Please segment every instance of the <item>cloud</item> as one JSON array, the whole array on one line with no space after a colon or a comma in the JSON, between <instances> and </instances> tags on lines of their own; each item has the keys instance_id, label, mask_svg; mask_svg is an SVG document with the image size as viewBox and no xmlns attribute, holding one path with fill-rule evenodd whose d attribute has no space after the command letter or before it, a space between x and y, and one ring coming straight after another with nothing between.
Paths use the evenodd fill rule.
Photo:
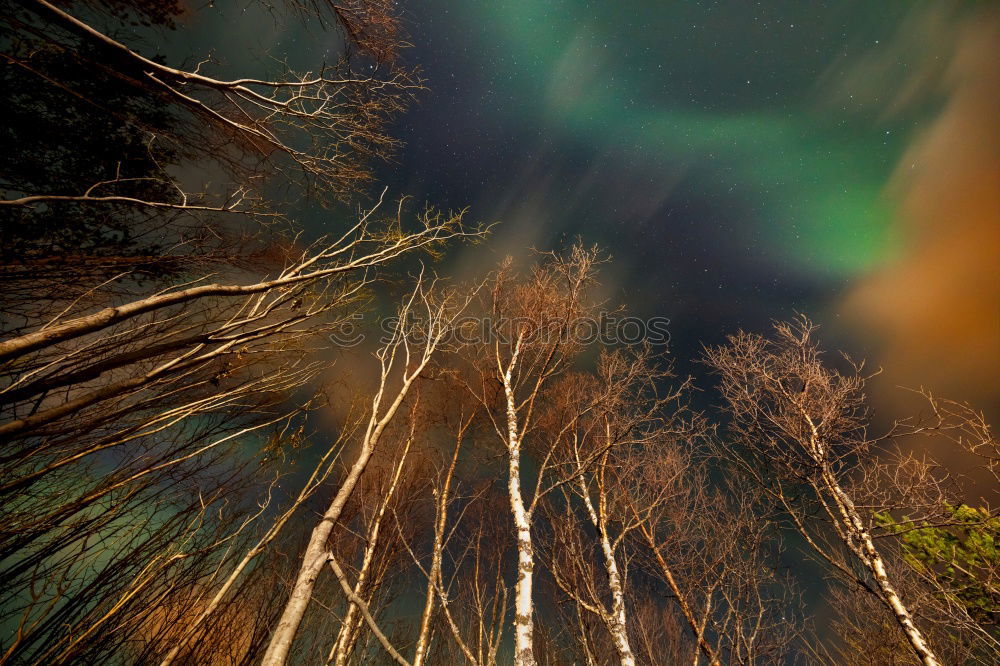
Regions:
<instances>
[{"instance_id":1,"label":"cloud","mask_svg":"<svg viewBox=\"0 0 1000 666\"><path fill-rule=\"evenodd\" d=\"M860 283L848 296L844 308L864 332L876 330L884 337L881 358L886 373L875 383L877 401L896 407L900 400L896 386L924 386L942 396L969 401L996 420L1000 412L996 389L1000 370L1000 123L1000 64L994 47L1000 42L1000 12L994 7L982 7L956 18L950 44L934 43L937 52L922 59L928 66L911 73L913 80L896 82L896 95L886 99L887 109L900 114L917 96L917 86L925 95L943 91L946 99L939 114L911 144L897 165L886 192L898 203L894 226L902 247L895 260Z\"/></svg>"}]
</instances>

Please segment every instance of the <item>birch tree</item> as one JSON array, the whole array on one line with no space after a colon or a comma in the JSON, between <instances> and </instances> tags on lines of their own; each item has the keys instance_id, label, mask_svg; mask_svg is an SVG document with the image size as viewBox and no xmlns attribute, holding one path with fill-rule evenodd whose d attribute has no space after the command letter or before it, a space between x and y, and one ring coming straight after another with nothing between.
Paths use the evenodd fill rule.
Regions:
<instances>
[{"instance_id":1,"label":"birch tree","mask_svg":"<svg viewBox=\"0 0 1000 666\"><path fill-rule=\"evenodd\" d=\"M300 558L300 565L282 614L273 632L262 663L270 666L286 663L299 627L309 605L318 576L328 566L337 571L329 549L328 540L360 478L380 443L382 435L394 418L417 381L430 366L437 352L449 344L453 325L478 290L472 289L463 294L456 288L437 293L434 280L428 285L419 277L415 289L400 308L391 336L375 355L380 366L378 387L370 403L368 419L359 443L355 459L320 521L314 526L307 545ZM421 318L419 342L412 338L414 331L410 317L420 314Z\"/></svg>"},{"instance_id":2,"label":"birch tree","mask_svg":"<svg viewBox=\"0 0 1000 666\"><path fill-rule=\"evenodd\" d=\"M538 469L533 492L525 490L522 461L537 426L537 414L549 383L566 369L580 349L580 343L574 336L576 325L588 312L588 288L592 285L598 256L596 251L575 246L565 255L551 254L523 281L517 281L511 261L506 261L489 283L483 310L489 317L482 344L476 346L471 359L474 379L469 384L470 391L483 405L505 455L508 499L516 536L517 570L514 592L514 663L522 666L536 663L533 651L534 611L533 590L535 555L532 533L532 519L538 502L544 494L543 488L554 452L551 446L539 445Z\"/></svg>"},{"instance_id":3,"label":"birch tree","mask_svg":"<svg viewBox=\"0 0 1000 666\"><path fill-rule=\"evenodd\" d=\"M595 375L572 376L561 382L555 394L567 396L548 417L551 438L560 442L556 475L561 493L562 517L553 516L553 541L550 569L560 590L584 612L594 615L605 627L615 649L617 660L624 665L636 663L627 616L631 595L628 571L632 553L626 545L644 521L623 491L633 477L641 478L644 465L664 465L667 460L657 458L651 451L665 452L670 445L681 446L702 436L703 425L695 413L685 416L686 381L673 391L665 388L672 375L667 367L657 367L657 361L648 345L634 349L602 352ZM567 578L563 568L568 566L573 575ZM592 549L597 551L594 563L591 558ZM658 487L670 488L669 482Z\"/></svg>"},{"instance_id":4,"label":"birch tree","mask_svg":"<svg viewBox=\"0 0 1000 666\"><path fill-rule=\"evenodd\" d=\"M792 523L815 551L837 572L847 577L849 581L874 595L890 613L916 657L928 666L942 663L911 610L912 602L903 597L897 580L891 576L883 549L876 540L875 514L862 508L851 491L850 475L856 465L865 465L877 441L868 436L863 393L865 378L857 365L842 373L823 364L813 336L816 328L804 318L792 324L777 324L775 339L742 333L730 338L727 345L708 350L706 360L720 377L720 388L731 420L729 433L744 455L736 459L739 468L761 482L768 493L785 508ZM824 518L840 547L829 547L815 528L810 505Z\"/></svg>"}]
</instances>

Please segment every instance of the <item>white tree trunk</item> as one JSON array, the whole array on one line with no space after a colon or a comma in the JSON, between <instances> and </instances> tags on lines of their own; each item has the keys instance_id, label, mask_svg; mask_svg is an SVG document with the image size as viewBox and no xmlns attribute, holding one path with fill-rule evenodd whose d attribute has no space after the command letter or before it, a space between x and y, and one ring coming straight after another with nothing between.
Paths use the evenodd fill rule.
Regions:
<instances>
[{"instance_id":1,"label":"white tree trunk","mask_svg":"<svg viewBox=\"0 0 1000 666\"><path fill-rule=\"evenodd\" d=\"M510 450L509 465L509 497L515 525L517 541L518 569L515 590L515 616L514 620L515 658L514 662L516 666L533 666L535 662L533 651L533 605L532 592L534 559L530 527L530 517L524 505L520 485L520 452L519 448Z\"/></svg>"},{"instance_id":2,"label":"white tree trunk","mask_svg":"<svg viewBox=\"0 0 1000 666\"><path fill-rule=\"evenodd\" d=\"M355 596L361 598L378 545L382 521L395 492L412 440L408 440L401 455L390 484L368 530L367 544L364 551L362 563L354 589ZM334 661L336 666L344 666L357 638L358 628L361 622L358 606L353 600L349 600L347 612L342 622L342 626L327 661Z\"/></svg>"},{"instance_id":3,"label":"white tree trunk","mask_svg":"<svg viewBox=\"0 0 1000 666\"><path fill-rule=\"evenodd\" d=\"M834 496L846 527L861 546L861 559L870 570L885 600L912 647L917 654L924 666L940 666L940 662L930 647L924 636L914 623L911 614L888 577L884 562L875 546L870 534L860 517L850 496L842 489L834 476L828 469L824 469L824 480Z\"/></svg>"},{"instance_id":4,"label":"white tree trunk","mask_svg":"<svg viewBox=\"0 0 1000 666\"><path fill-rule=\"evenodd\" d=\"M310 601L317 578L327 563L327 541L349 498L368 463L374 448L366 443L344 482L319 523L314 528L302 559L302 563L289 599L280 618L262 662L262 666L283 666L286 662L296 633Z\"/></svg>"},{"instance_id":5,"label":"white tree trunk","mask_svg":"<svg viewBox=\"0 0 1000 666\"><path fill-rule=\"evenodd\" d=\"M532 594L534 555L531 534L531 517L523 499L520 480L520 462L521 444L516 403L512 385L512 375L517 363L520 341L518 340L510 363L503 376L503 382L506 400L508 461L508 485L509 499L515 527L518 561L518 567L515 588L515 605L514 628L515 649L514 666L534 666L536 662L533 653L533 603Z\"/></svg>"},{"instance_id":6,"label":"white tree trunk","mask_svg":"<svg viewBox=\"0 0 1000 666\"><path fill-rule=\"evenodd\" d=\"M610 614L603 613L605 623L611 635L622 666L635 666L636 661L628 639L624 590L613 547L606 528L606 522L603 516L603 499L601 515L596 511L585 484L581 475L579 485L585 505L591 520L598 531L604 562L605 572L612 599L612 609Z\"/></svg>"},{"instance_id":7,"label":"white tree trunk","mask_svg":"<svg viewBox=\"0 0 1000 666\"><path fill-rule=\"evenodd\" d=\"M635 666L635 658L628 639L624 593L620 576L612 547L606 533L602 529L601 542L609 588L612 596L612 610L608 624L622 666Z\"/></svg>"},{"instance_id":8,"label":"white tree trunk","mask_svg":"<svg viewBox=\"0 0 1000 666\"><path fill-rule=\"evenodd\" d=\"M436 531L432 563L428 575L428 581L426 591L425 603L421 618L421 623L414 655L413 666L423 666L429 650L431 621L434 610L436 594L435 590L440 576L442 557L441 547L442 533Z\"/></svg>"},{"instance_id":9,"label":"white tree trunk","mask_svg":"<svg viewBox=\"0 0 1000 666\"><path fill-rule=\"evenodd\" d=\"M440 489L437 493L432 562L428 575L425 602L412 666L423 666L429 652L431 621L435 609L436 589L440 582L451 483L460 453L464 431L464 426L458 433L452 459Z\"/></svg>"}]
</instances>

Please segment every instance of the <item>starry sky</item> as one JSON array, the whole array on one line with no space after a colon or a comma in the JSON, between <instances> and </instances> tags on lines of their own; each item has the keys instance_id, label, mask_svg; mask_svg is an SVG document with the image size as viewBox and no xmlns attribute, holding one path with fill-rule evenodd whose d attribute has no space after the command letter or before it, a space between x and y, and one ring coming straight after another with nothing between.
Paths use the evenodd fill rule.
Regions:
<instances>
[{"instance_id":1,"label":"starry sky","mask_svg":"<svg viewBox=\"0 0 1000 666\"><path fill-rule=\"evenodd\" d=\"M447 208L469 207L471 220L501 222L489 243L453 253L448 271L458 274L480 271L507 254L527 258L531 248L556 248L576 238L603 246L613 257L601 274L608 299L627 303L634 314L670 318L673 351L685 372L703 372L686 360L739 328L763 332L771 320L805 312L821 324L827 347L845 349L887 369L875 384L876 398L891 415L898 406L898 386L926 386L1000 416L995 386L1000 370L1000 97L1000 9L987 2L700 2L548 0L426 0L400 4L411 47L404 52L404 63L419 67L429 87L394 129L405 145L394 162L378 167L378 188ZM331 33L271 20L251 3L242 11L224 4L203 12L185 29L234 64L267 64L267 53L310 68L318 57L334 58L342 43ZM307 225L328 232L342 222L326 213L305 213Z\"/></svg>"},{"instance_id":2,"label":"starry sky","mask_svg":"<svg viewBox=\"0 0 1000 666\"><path fill-rule=\"evenodd\" d=\"M410 184L449 198L463 194L508 220L531 198L547 198L547 227L606 235L624 251L654 254L654 265L679 262L674 248L681 247L685 273L711 272L724 289L734 287L744 270L780 266L784 277L807 275L822 281L842 279L874 265L887 251L887 209L879 194L914 121L909 116L876 123L851 98L825 108L817 93L852 54L877 46L898 20L901 12L877 8L860 17L856 7L841 3L822 11L799 3L763 8L747 4L528 2L442 4L423 7L413 23L427 33L414 38L433 91L411 118L410 152L419 163L422 156L441 156L407 170Z\"/></svg>"},{"instance_id":3,"label":"starry sky","mask_svg":"<svg viewBox=\"0 0 1000 666\"><path fill-rule=\"evenodd\" d=\"M582 0L428 1L406 8L412 46L405 58L421 67L430 88L398 127L408 147L382 174L390 187L448 207L470 206L474 219L502 222L489 246L497 256L556 246L576 237L604 246L614 258L603 274L611 298L626 301L637 315L670 317L674 351L682 360L740 327L763 331L770 320L805 312L822 324L829 345L894 365L878 390L888 395L896 385L928 385L995 411L995 379L1000 368L1000 216L996 93L998 12L987 3L821 2L590 2ZM481 248L466 261L481 266Z\"/></svg>"}]
</instances>

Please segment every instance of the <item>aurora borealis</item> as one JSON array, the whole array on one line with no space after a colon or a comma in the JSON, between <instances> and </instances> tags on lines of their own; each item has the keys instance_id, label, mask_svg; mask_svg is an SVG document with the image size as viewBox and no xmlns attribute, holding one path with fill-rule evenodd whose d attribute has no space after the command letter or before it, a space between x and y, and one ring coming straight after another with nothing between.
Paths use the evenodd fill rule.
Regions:
<instances>
[{"instance_id":1,"label":"aurora borealis","mask_svg":"<svg viewBox=\"0 0 1000 666\"><path fill-rule=\"evenodd\" d=\"M468 207L473 219L499 223L486 250L494 259L560 245L574 238L603 246L614 259L601 273L608 295L639 315L670 318L673 352L683 367L701 348L740 328L763 331L770 321L805 312L822 324L829 348L843 348L886 370L874 385L889 416L901 394L896 387L924 386L1000 415L994 384L1000 369L1000 276L1000 187L996 44L1000 17L988 3L851 3L449 2L438 0L403 9L411 44L404 60L420 68L427 85L394 130L404 143L395 160L380 167L377 182L391 193L451 209ZM186 27L196 41L212 44L231 64L251 67L267 52L296 64L318 50L334 55L342 46L329 32L293 30L254 9L237 14L221 8ZM479 250L451 253L452 270L481 271L486 264ZM305 222L324 232L340 223L323 212L304 211Z\"/></svg>"},{"instance_id":2,"label":"aurora borealis","mask_svg":"<svg viewBox=\"0 0 1000 666\"><path fill-rule=\"evenodd\" d=\"M669 315L678 352L688 352L738 327L761 328L769 320L805 310L827 325L827 337L879 362L889 349L909 348L888 383L921 384L923 374L957 397L991 401L1000 337L996 311L998 242L996 197L987 186L961 210L942 202L937 217L914 223L911 177L934 178L936 158L915 149L947 114L955 92L956 69L979 57L972 86L986 89L997 74L988 47L996 34L997 12L980 5L916 3L783 3L432 2L409 9L415 46L407 56L422 67L430 89L400 125L407 149L385 177L404 191L443 205L470 206L476 218L501 221L496 246L513 253L577 236L606 246L613 255L612 282L642 314ZM930 238L929 252L936 255L935 237L959 226L949 211L970 215L967 240L981 250L896 285L892 292L914 290L938 301L916 306L898 293L864 296L911 260L917 237ZM985 96L943 140L959 145L978 132L981 157L965 165L967 175L987 184L997 171L995 97ZM929 346L941 344L932 328L949 319L952 305L970 326L950 327L948 353L968 356L966 338L975 339L975 360L955 372L942 371ZM911 310L936 311L922 321L897 314L905 299ZM948 273L964 265L962 279L949 281Z\"/></svg>"},{"instance_id":3,"label":"aurora borealis","mask_svg":"<svg viewBox=\"0 0 1000 666\"><path fill-rule=\"evenodd\" d=\"M473 219L499 223L486 250L495 259L559 245L576 238L603 246L614 259L601 273L609 298L627 302L634 314L671 319L672 350L683 367L701 348L740 328L763 331L770 321L805 312L823 325L828 348L842 348L886 370L874 385L890 415L903 387L925 386L999 415L994 379L1000 371L1000 225L997 69L995 53L1000 17L990 3L861 3L461 2L438 0L403 8L411 45L403 58L420 69L427 85L394 130L405 144L394 161L379 167L378 182L392 193L446 208L468 208ZM320 49L333 57L341 43L329 33L288 28L253 10L237 15L222 9L187 27L197 40L213 44L232 63L258 63L262 52L296 63ZM454 270L481 271L486 264L480 251L450 254ZM323 213L304 212L314 229L328 230L340 223Z\"/></svg>"},{"instance_id":4,"label":"aurora borealis","mask_svg":"<svg viewBox=\"0 0 1000 666\"><path fill-rule=\"evenodd\" d=\"M645 200L650 190L671 191L648 217L670 210L670 196L692 194L717 210L720 224L750 227L751 252L822 277L845 276L870 267L888 253L887 206L880 193L914 123L912 117L878 120L859 98L855 108L826 104L823 81L837 78L838 66L890 37L903 11L879 9L862 18L846 4L823 11L800 6L749 11L736 6L583 4L522 2L428 9L430 30L423 43L448 49L426 65L434 99L415 111L414 128L432 115L452 129L448 147L457 155L451 167L486 161L480 168L510 175L508 164L543 163L550 173L565 167L580 174L595 166L606 177L628 178ZM647 222L624 210L610 225ZM415 129L414 151L432 150ZM451 97L445 110L436 101L444 93ZM574 187L570 177L554 186ZM627 198L621 190L602 195Z\"/></svg>"}]
</instances>

